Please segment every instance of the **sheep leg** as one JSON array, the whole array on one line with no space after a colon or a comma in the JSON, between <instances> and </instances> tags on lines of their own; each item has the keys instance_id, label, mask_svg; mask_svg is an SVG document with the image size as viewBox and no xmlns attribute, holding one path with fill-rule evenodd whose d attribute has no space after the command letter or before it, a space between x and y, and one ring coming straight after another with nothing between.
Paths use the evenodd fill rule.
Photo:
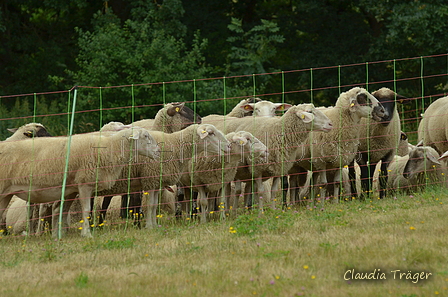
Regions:
<instances>
[{"instance_id":1,"label":"sheep leg","mask_svg":"<svg viewBox=\"0 0 448 297\"><path fill-rule=\"evenodd\" d=\"M56 201L52 204L52 237L57 238L59 233L59 229L61 229L61 233L62 235L66 233L66 229L69 225L68 216L69 210L73 202L77 195L77 193L73 193L65 198L65 199L62 211L62 215L61 224L59 224L59 219L61 202L60 200ZM43 213L40 213L40 216L43 216ZM83 219L85 223L85 221L87 220ZM89 206L90 202L88 201ZM88 200L90 199L86 199L84 200Z\"/></svg>"},{"instance_id":2,"label":"sheep leg","mask_svg":"<svg viewBox=\"0 0 448 297\"><path fill-rule=\"evenodd\" d=\"M276 205L276 196L279 186L281 179L280 177L274 177L273 180L271 188L271 205L272 209L275 209Z\"/></svg>"},{"instance_id":3,"label":"sheep leg","mask_svg":"<svg viewBox=\"0 0 448 297\"><path fill-rule=\"evenodd\" d=\"M327 196L327 186L328 182L327 177L327 172L326 170L322 170L322 171L318 173L318 185L320 192L318 195L318 200L320 199L324 202Z\"/></svg>"},{"instance_id":4,"label":"sheep leg","mask_svg":"<svg viewBox=\"0 0 448 297\"><path fill-rule=\"evenodd\" d=\"M201 223L206 223L207 219L206 216L207 218L208 207L207 194L203 188L204 187L199 187L198 190L199 194L198 195L198 207L200 207L201 217Z\"/></svg>"},{"instance_id":5,"label":"sheep leg","mask_svg":"<svg viewBox=\"0 0 448 297\"><path fill-rule=\"evenodd\" d=\"M6 195L0 198L0 230L1 234L7 235L9 233L6 224L6 216L3 215L7 208L13 196L12 194L10 195Z\"/></svg>"},{"instance_id":6,"label":"sheep leg","mask_svg":"<svg viewBox=\"0 0 448 297\"><path fill-rule=\"evenodd\" d=\"M85 237L92 238L92 235L90 229L89 220L91 209L91 199L93 191L93 187L91 186L84 185L79 188L79 197L81 205L82 213L82 220L83 220L81 232L81 236Z\"/></svg>"},{"instance_id":7,"label":"sheep leg","mask_svg":"<svg viewBox=\"0 0 448 297\"><path fill-rule=\"evenodd\" d=\"M380 198L384 198L386 194L387 183L388 175L388 171L387 169L389 165L390 161L383 159L380 167L379 178L379 196ZM389 159L389 158L390 157L386 158Z\"/></svg>"},{"instance_id":8,"label":"sheep leg","mask_svg":"<svg viewBox=\"0 0 448 297\"><path fill-rule=\"evenodd\" d=\"M338 203L339 201L340 187L341 175L341 171L342 170L339 169L335 170L334 175L333 182L334 180L333 188L334 186L333 195L334 198L332 202L334 203Z\"/></svg>"},{"instance_id":9,"label":"sheep leg","mask_svg":"<svg viewBox=\"0 0 448 297\"><path fill-rule=\"evenodd\" d=\"M282 199L283 207L286 208L287 206L287 193L289 188L289 184L288 177L287 175L283 176L282 177ZM291 199L290 199L291 201L293 200Z\"/></svg>"},{"instance_id":10,"label":"sheep leg","mask_svg":"<svg viewBox=\"0 0 448 297\"><path fill-rule=\"evenodd\" d=\"M252 181L248 181L245 183L244 194L244 201L245 207L247 207L249 209L253 207L254 201L252 190Z\"/></svg>"},{"instance_id":11,"label":"sheep leg","mask_svg":"<svg viewBox=\"0 0 448 297\"><path fill-rule=\"evenodd\" d=\"M296 174L289 176L289 182L290 200L290 204L292 205L296 204L297 200L298 186L299 180L299 176Z\"/></svg>"},{"instance_id":12,"label":"sheep leg","mask_svg":"<svg viewBox=\"0 0 448 297\"><path fill-rule=\"evenodd\" d=\"M364 164L359 164L361 172L361 187L362 195L367 197L368 196L369 196L372 190L372 184L373 176L375 172L376 164L368 164L370 165Z\"/></svg>"},{"instance_id":13,"label":"sheep leg","mask_svg":"<svg viewBox=\"0 0 448 297\"><path fill-rule=\"evenodd\" d=\"M149 229L153 228L157 226L157 210L158 204L159 192L158 190L156 191L150 191L148 194L149 197L148 202L146 214L147 214L146 223L146 228Z\"/></svg>"},{"instance_id":14,"label":"sheep leg","mask_svg":"<svg viewBox=\"0 0 448 297\"><path fill-rule=\"evenodd\" d=\"M49 216L50 218L52 214L51 212L52 208L52 204L50 203L43 203L39 204L39 213L38 218L39 216L38 224L36 232L36 235L39 235L43 233L44 231L45 222L47 222L49 225L51 222L51 220L49 220Z\"/></svg>"},{"instance_id":15,"label":"sheep leg","mask_svg":"<svg viewBox=\"0 0 448 297\"><path fill-rule=\"evenodd\" d=\"M348 169L349 182L349 186L351 190L351 195L358 195L358 193L356 183L356 175L354 161L352 161L349 166Z\"/></svg>"},{"instance_id":16,"label":"sheep leg","mask_svg":"<svg viewBox=\"0 0 448 297\"><path fill-rule=\"evenodd\" d=\"M36 232L37 227L39 219L39 205L35 203L27 203L27 217L28 227L27 234L30 235L35 234Z\"/></svg>"},{"instance_id":17,"label":"sheep leg","mask_svg":"<svg viewBox=\"0 0 448 297\"><path fill-rule=\"evenodd\" d=\"M113 197L114 196L105 196L104 195L102 204L101 209L99 212L99 218L98 223L99 225L103 224L104 221L106 217L107 211L110 205L111 201Z\"/></svg>"},{"instance_id":18,"label":"sheep leg","mask_svg":"<svg viewBox=\"0 0 448 297\"><path fill-rule=\"evenodd\" d=\"M259 207L259 209L263 211L264 197L265 188L264 185L262 178L257 178L255 181L256 189L254 192L256 196L254 196L259 198L257 199L255 200L258 201Z\"/></svg>"}]
</instances>

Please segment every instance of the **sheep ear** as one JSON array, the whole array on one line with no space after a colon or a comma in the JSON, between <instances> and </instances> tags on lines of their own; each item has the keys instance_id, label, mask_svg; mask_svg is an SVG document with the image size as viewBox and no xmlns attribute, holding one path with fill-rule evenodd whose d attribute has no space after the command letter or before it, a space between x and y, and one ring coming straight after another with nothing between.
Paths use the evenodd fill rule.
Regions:
<instances>
[{"instance_id":1,"label":"sheep ear","mask_svg":"<svg viewBox=\"0 0 448 297\"><path fill-rule=\"evenodd\" d=\"M245 137L237 136L236 135L232 137L232 141L235 143L240 144L238 145L242 146L246 145L248 140Z\"/></svg>"},{"instance_id":2,"label":"sheep ear","mask_svg":"<svg viewBox=\"0 0 448 297\"><path fill-rule=\"evenodd\" d=\"M14 133L19 129L17 128L8 128L7 130L12 133Z\"/></svg>"},{"instance_id":3,"label":"sheep ear","mask_svg":"<svg viewBox=\"0 0 448 297\"><path fill-rule=\"evenodd\" d=\"M262 101L262 99L257 97L251 97L253 98L249 98L245 101L247 101L247 103L254 103Z\"/></svg>"},{"instance_id":4,"label":"sheep ear","mask_svg":"<svg viewBox=\"0 0 448 297\"><path fill-rule=\"evenodd\" d=\"M129 135L129 139L131 139L138 140L140 136L141 131L137 131L135 130Z\"/></svg>"},{"instance_id":5,"label":"sheep ear","mask_svg":"<svg viewBox=\"0 0 448 297\"><path fill-rule=\"evenodd\" d=\"M434 163L440 165L442 164L437 160L440 159L440 158L441 157L437 158L433 155L431 153L427 153L426 156L428 159L429 160Z\"/></svg>"},{"instance_id":6,"label":"sheep ear","mask_svg":"<svg viewBox=\"0 0 448 297\"><path fill-rule=\"evenodd\" d=\"M401 134L400 139L403 140L407 140L408 138L406 134L407 133L401 132Z\"/></svg>"},{"instance_id":7,"label":"sheep ear","mask_svg":"<svg viewBox=\"0 0 448 297\"><path fill-rule=\"evenodd\" d=\"M241 105L240 108L247 112L253 111L254 104L253 103L249 103L247 104Z\"/></svg>"},{"instance_id":8,"label":"sheep ear","mask_svg":"<svg viewBox=\"0 0 448 297\"><path fill-rule=\"evenodd\" d=\"M416 147L422 147L423 145L423 139L421 140L417 143Z\"/></svg>"},{"instance_id":9,"label":"sheep ear","mask_svg":"<svg viewBox=\"0 0 448 297\"><path fill-rule=\"evenodd\" d=\"M180 112L183 108L185 104L184 102L181 103L177 102L176 103L172 103L172 107L168 108L167 113L170 116L174 116L175 114Z\"/></svg>"},{"instance_id":10,"label":"sheep ear","mask_svg":"<svg viewBox=\"0 0 448 297\"><path fill-rule=\"evenodd\" d=\"M198 136L199 134L200 139L204 139L205 138L209 135L209 133L205 127L199 127L197 130Z\"/></svg>"},{"instance_id":11,"label":"sheep ear","mask_svg":"<svg viewBox=\"0 0 448 297\"><path fill-rule=\"evenodd\" d=\"M287 103L276 103L274 104L276 107L276 111L285 111L292 107L292 105Z\"/></svg>"},{"instance_id":12,"label":"sheep ear","mask_svg":"<svg viewBox=\"0 0 448 297\"><path fill-rule=\"evenodd\" d=\"M30 130L23 133L23 134L28 137L31 138L35 135L34 134L33 131Z\"/></svg>"},{"instance_id":13,"label":"sheep ear","mask_svg":"<svg viewBox=\"0 0 448 297\"><path fill-rule=\"evenodd\" d=\"M438 159L440 162L440 160L444 160L444 159L448 158L448 151L444 152Z\"/></svg>"},{"instance_id":14,"label":"sheep ear","mask_svg":"<svg viewBox=\"0 0 448 297\"><path fill-rule=\"evenodd\" d=\"M407 104L411 102L411 100L404 96L397 94L396 95L396 100L402 104Z\"/></svg>"},{"instance_id":15,"label":"sheep ear","mask_svg":"<svg viewBox=\"0 0 448 297\"><path fill-rule=\"evenodd\" d=\"M359 105L357 100L355 99L351 99L350 101L349 110L352 112L356 112L357 109Z\"/></svg>"},{"instance_id":16,"label":"sheep ear","mask_svg":"<svg viewBox=\"0 0 448 297\"><path fill-rule=\"evenodd\" d=\"M299 111L298 114L299 118L305 123L309 123L313 121L314 119L314 115L311 113L303 111Z\"/></svg>"}]
</instances>

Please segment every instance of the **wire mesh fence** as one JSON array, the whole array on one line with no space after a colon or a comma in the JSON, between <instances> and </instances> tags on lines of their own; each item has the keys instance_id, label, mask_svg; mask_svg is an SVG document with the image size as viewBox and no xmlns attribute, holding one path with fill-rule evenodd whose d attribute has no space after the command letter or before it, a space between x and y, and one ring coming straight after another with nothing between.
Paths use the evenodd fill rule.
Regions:
<instances>
[{"instance_id":1,"label":"wire mesh fence","mask_svg":"<svg viewBox=\"0 0 448 297\"><path fill-rule=\"evenodd\" d=\"M82 235L91 236L90 230L109 225L134 224L150 228L158 227L163 216L182 221L203 221L233 217L244 211L264 211L269 208L313 207L318 204L345 202L357 199L386 199L401 191L414 192L433 186L446 186L445 144L447 140L444 120L448 112L443 99L433 102L446 95L448 84L448 54L439 55L241 76L103 87L77 86L65 91L1 96L0 132L3 140L7 138L7 128L23 127L15 132L14 137L0 143L1 183L0 209L2 216L1 228L3 233L19 236L49 232L60 238L67 229L79 229ZM46 128L52 137L42 132Z\"/></svg>"}]
</instances>

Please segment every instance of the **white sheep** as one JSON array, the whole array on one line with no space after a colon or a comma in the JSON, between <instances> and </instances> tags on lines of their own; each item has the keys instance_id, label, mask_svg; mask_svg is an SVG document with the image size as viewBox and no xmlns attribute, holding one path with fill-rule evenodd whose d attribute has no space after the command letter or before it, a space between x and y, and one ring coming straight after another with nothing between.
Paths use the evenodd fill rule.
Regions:
<instances>
[{"instance_id":1,"label":"white sheep","mask_svg":"<svg viewBox=\"0 0 448 297\"><path fill-rule=\"evenodd\" d=\"M268 147L269 155L267 162L262 164L257 164L254 169L253 177L260 195L259 203L259 207L263 209L263 203L264 187L262 181L263 178L278 177L283 176L290 168L296 158L296 152L299 144L305 141L308 137L310 131L315 130L329 131L332 127L331 120L320 111L315 109L314 105L310 104L302 104L291 107L287 110L283 116L263 118L257 117L249 117L228 119L224 122L217 123L219 129L225 132L240 131L248 131L263 142ZM275 179L271 189L271 197L275 197L275 193L278 188L280 179ZM205 117L202 122L208 121ZM271 205L274 207L274 200Z\"/></svg>"},{"instance_id":2,"label":"white sheep","mask_svg":"<svg viewBox=\"0 0 448 297\"><path fill-rule=\"evenodd\" d=\"M438 99L430 104L425 111L421 121L418 128L418 141L423 141L423 145L432 147L437 150L438 153L441 154L448 150L448 96Z\"/></svg>"},{"instance_id":3,"label":"white sheep","mask_svg":"<svg viewBox=\"0 0 448 297\"><path fill-rule=\"evenodd\" d=\"M154 119L145 119L133 122L132 125L140 127L147 129L151 131L162 131L166 133L171 133L179 131L194 123L201 123L201 117L183 103L176 102L174 103L168 103L162 108L158 111Z\"/></svg>"},{"instance_id":4,"label":"white sheep","mask_svg":"<svg viewBox=\"0 0 448 297\"><path fill-rule=\"evenodd\" d=\"M198 205L201 209L201 222L205 222L209 204L210 200L214 202L218 196L224 197L220 202L228 207L229 205L228 195L231 192L226 192L227 187L234 179L240 164L245 163L248 158L261 158L266 157L266 146L257 140L253 141L254 137L251 133L244 131L227 133L226 138L230 142L231 148L230 152L221 158L206 152L202 152L194 159L190 160L190 167L193 171L184 173L181 178L181 183L186 187L185 192L189 193L191 188L199 193L198 198Z\"/></svg>"},{"instance_id":5,"label":"white sheep","mask_svg":"<svg viewBox=\"0 0 448 297\"><path fill-rule=\"evenodd\" d=\"M29 123L17 128L8 128L7 130L13 134L13 135L9 137L4 141L15 141L29 138L38 137L50 137L51 135L47 130L45 126L39 123Z\"/></svg>"},{"instance_id":6,"label":"white sheep","mask_svg":"<svg viewBox=\"0 0 448 297\"><path fill-rule=\"evenodd\" d=\"M175 133L166 133L159 131L151 131L151 134L159 144L162 150L159 162L145 162L143 157L140 163L132 164L123 171L121 177L114 186L106 191L99 192L98 195L113 195L124 194L128 192L138 192L142 190L146 193L145 198L147 198L146 227L151 228L156 226L156 212L158 205L158 194L159 190L178 183L180 179L181 175L191 170L187 162L205 150L211 154L223 154L229 150L229 144L224 135L212 125L206 124L195 124Z\"/></svg>"},{"instance_id":7,"label":"white sheep","mask_svg":"<svg viewBox=\"0 0 448 297\"><path fill-rule=\"evenodd\" d=\"M7 130L14 134L4 141L17 141L35 137L51 137L51 134L47 130L45 126L39 123L29 123L17 128L8 128ZM23 215L26 215L27 212L30 217L29 218L30 223L29 228L30 232L33 233L37 224L37 215L38 211L37 210L38 206L34 204L31 204L28 210L24 208L23 209L19 208L13 212L15 217L19 216L18 212L23 211ZM16 231L21 228L15 228ZM25 223L21 225L26 225Z\"/></svg>"},{"instance_id":8,"label":"white sheep","mask_svg":"<svg viewBox=\"0 0 448 297\"><path fill-rule=\"evenodd\" d=\"M147 119L136 121L129 125L128 126L132 125L141 127L149 130L150 131L161 131L167 133L171 133L179 131L194 123L201 123L201 117L183 103L175 102L165 104L165 106L158 111L154 119ZM134 205L141 205L141 191L129 194L125 191L122 197L122 207L123 209L122 214L123 218L128 216L128 211L139 212L140 207ZM105 217L106 212L112 198L112 194L104 197L102 206L98 216L100 225ZM162 193L167 192L164 189Z\"/></svg>"},{"instance_id":9,"label":"white sheep","mask_svg":"<svg viewBox=\"0 0 448 297\"><path fill-rule=\"evenodd\" d=\"M89 199L95 189L101 190L110 188L120 175L124 165L133 161L129 154L137 160L139 155L157 158L159 153L159 148L155 140L147 130L134 128L117 132L116 134L108 137L90 134L67 137L36 138L17 142L0 142L0 162L3 166L0 175L0 217L13 195L33 203L43 203L61 200L63 189L68 202L63 204L68 210L71 200L76 198L78 192L83 208L83 223L81 235L91 237L88 219L90 208L90 203ZM70 145L70 155L68 159L68 172L64 174L66 163L67 145ZM66 184L64 189L60 186L66 174ZM59 226L54 216L52 226ZM2 219L0 227L4 229L5 223ZM55 210L57 213L59 204L58 202Z\"/></svg>"},{"instance_id":10,"label":"white sheep","mask_svg":"<svg viewBox=\"0 0 448 297\"><path fill-rule=\"evenodd\" d=\"M387 167L389 163L400 148L401 135L401 126L399 114L397 108L397 102L406 103L410 102L406 98L387 88L384 87L371 93L380 103L384 108L384 114L379 121L373 121L365 118L361 120L360 127L363 129L359 136L359 146L358 150L359 154L356 161L360 167L361 173L361 193L372 193L373 176L376 171L377 164L381 162L379 169L379 198L385 197L385 191L387 180ZM356 191L355 184L354 163L352 162L349 167L350 178L352 179L352 190Z\"/></svg>"},{"instance_id":11,"label":"white sheep","mask_svg":"<svg viewBox=\"0 0 448 297\"><path fill-rule=\"evenodd\" d=\"M389 190L396 190L401 189L410 192L415 192L424 188L428 185L434 185L434 184L446 186L447 165L445 160L448 156L448 152L440 156L436 150L431 147L417 145L410 151L408 155L402 157L398 156L395 156L393 162L391 162L388 168L389 174L388 183L387 183Z\"/></svg>"},{"instance_id":12,"label":"white sheep","mask_svg":"<svg viewBox=\"0 0 448 297\"><path fill-rule=\"evenodd\" d=\"M327 133L311 133L309 138L301 146L296 158L297 161L292 168L288 171L292 175L289 180L296 179L295 183L291 182L291 189L297 188L298 180L299 177L306 177L307 170L313 171L313 184L320 187L319 199L326 199L327 193L328 179L333 183L333 194L336 203L339 195L339 184L341 181L341 168L350 164L355 157L358 150L360 131L366 127L360 127L362 118L372 117L375 120L379 120L379 117L383 115L383 109L379 104L377 99L366 90L360 87L356 87L345 92L341 93L335 104L334 108L328 108L322 109L323 113L333 122L334 129ZM291 200L294 201L295 197L291 195Z\"/></svg>"}]
</instances>

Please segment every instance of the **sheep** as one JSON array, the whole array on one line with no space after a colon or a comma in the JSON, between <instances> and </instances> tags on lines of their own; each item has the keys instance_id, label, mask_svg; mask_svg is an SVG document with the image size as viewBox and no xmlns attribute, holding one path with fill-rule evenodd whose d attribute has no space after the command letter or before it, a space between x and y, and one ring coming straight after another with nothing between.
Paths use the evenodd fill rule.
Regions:
<instances>
[{"instance_id":1,"label":"sheep","mask_svg":"<svg viewBox=\"0 0 448 297\"><path fill-rule=\"evenodd\" d=\"M225 128L229 131L235 131L235 127L232 126L240 124L237 122L233 123L233 119L237 118L248 117L272 117L276 116L276 111L285 111L289 109L293 105L286 103L273 103L269 101L259 101L255 103L239 104L233 109L238 108L247 112L239 113L239 114L233 111L228 115L217 115L215 114L209 115L203 118L203 121L210 124L215 124L222 123L230 126ZM251 113L247 113L248 110ZM236 115L238 116L231 116Z\"/></svg>"},{"instance_id":2,"label":"sheep","mask_svg":"<svg viewBox=\"0 0 448 297\"><path fill-rule=\"evenodd\" d=\"M39 123L29 123L17 128L8 128L7 130L14 134L4 141L17 141L35 137L50 137L52 136L47 130L45 126ZM37 205L31 204L28 211L30 223L30 232L34 232L36 223L36 220L31 220L38 217L36 216L37 210Z\"/></svg>"},{"instance_id":3,"label":"sheep","mask_svg":"<svg viewBox=\"0 0 448 297\"><path fill-rule=\"evenodd\" d=\"M232 117L243 117L247 116L262 117L272 117L276 116L276 111L287 111L293 105L286 103L273 103L269 101L262 100L259 98L248 98L250 99L243 100L234 107L230 113L224 116L220 115L210 115L206 117L206 122L212 123L215 121L226 121L226 119L232 119ZM237 182L236 187L241 190L241 182ZM234 127L228 126L229 131L235 131ZM233 125L230 122L229 125ZM238 123L235 124L238 125Z\"/></svg>"},{"instance_id":4,"label":"sheep","mask_svg":"<svg viewBox=\"0 0 448 297\"><path fill-rule=\"evenodd\" d=\"M8 233L16 234L17 235L22 233L26 235L27 226L27 222L29 222L27 214L28 211L33 212L37 212L38 208L35 207L28 210L27 209L28 206L27 201L21 199L14 196L11 200L10 204L7 208L7 210L4 215ZM33 217L37 217L37 214L34 214ZM31 226L27 227L31 230Z\"/></svg>"},{"instance_id":5,"label":"sheep","mask_svg":"<svg viewBox=\"0 0 448 297\"><path fill-rule=\"evenodd\" d=\"M270 117L275 116L277 111L285 111L293 105L286 103L274 103L270 101L262 100L258 98L250 98L242 101L233 108L231 112L226 115L229 117L236 117L255 116L259 116ZM253 101L252 103L250 99L258 99Z\"/></svg>"},{"instance_id":6,"label":"sheep","mask_svg":"<svg viewBox=\"0 0 448 297\"><path fill-rule=\"evenodd\" d=\"M243 130L251 133L256 137L265 143L269 150L268 162L255 166L253 176L259 192L260 192L259 207L263 210L263 197L264 187L262 181L263 178L277 177L284 175L292 165L295 158L298 145L307 139L310 131L315 130L321 130L328 132L332 127L331 120L320 111L315 109L314 104L300 104L290 108L280 117L275 117L261 118L257 117L229 118L224 122L216 122L217 127L225 133ZM271 189L271 201L275 191L277 191L279 180L275 179ZM204 117L202 122L210 121L214 120ZM274 200L271 207L275 207Z\"/></svg>"},{"instance_id":7,"label":"sheep","mask_svg":"<svg viewBox=\"0 0 448 297\"><path fill-rule=\"evenodd\" d=\"M357 163L360 167L361 173L361 194L372 192L372 183L377 164L381 161L379 176L379 197L382 198L386 195L385 191L387 180L387 166L397 152L400 144L401 132L401 126L399 114L397 110L397 102L404 103L410 102L406 98L387 88L384 87L371 93L383 106L385 112L380 121L371 121L367 119L363 119L360 125L365 132L360 133ZM352 182L352 191L356 192L354 165L354 160L349 166L349 175Z\"/></svg>"},{"instance_id":8,"label":"sheep","mask_svg":"<svg viewBox=\"0 0 448 297\"><path fill-rule=\"evenodd\" d=\"M361 119L371 117L375 120L379 120L382 115L383 117L384 110L375 97L370 94L367 90L359 87L355 87L345 92L341 93L333 108L326 108L321 110L334 124L335 128L328 133L311 133L310 137L301 147L296 158L297 160L294 165L289 171L291 184L291 189L295 189L300 177L306 177L306 170L310 170L314 172L313 176L314 186L320 184L320 199L325 199L327 196L327 179L334 182L333 195L336 203L339 195L339 183L341 180L341 168L350 164L355 157L358 149ZM292 190L291 201L295 201L294 190ZM305 181L301 180L302 186Z\"/></svg>"},{"instance_id":9,"label":"sheep","mask_svg":"<svg viewBox=\"0 0 448 297\"><path fill-rule=\"evenodd\" d=\"M159 154L159 148L154 138L144 129L135 128L117 132L114 136L104 137L96 135L73 135L69 137L38 138L25 140L18 142L0 142L0 162L3 166L0 176L0 218L13 195L15 195L24 200L28 200L33 203L43 203L57 201L61 198L63 191L67 202L63 205L68 209L72 201L78 193L82 204L83 223L81 236L91 237L88 218L90 207L89 199L95 189L101 190L112 187L116 179L120 176L123 166L134 160L126 157L126 153L133 153L129 148L135 149L137 154L133 157L137 159L140 155L157 158ZM68 158L68 171L65 173L67 145L70 145L70 154ZM66 182L64 191L60 184L66 176ZM5 223L3 219L0 223L0 228L5 229ZM53 217L53 226L59 226L56 221L56 217ZM54 211L58 211L60 203L56 203Z\"/></svg>"},{"instance_id":10,"label":"sheep","mask_svg":"<svg viewBox=\"0 0 448 297\"><path fill-rule=\"evenodd\" d=\"M203 152L194 159L190 160L190 167L192 171L183 174L180 181L183 185L187 187L186 192L190 192L189 187L199 192L198 201L198 205L201 209L201 222L206 222L206 215L208 211L208 193L215 193L214 197L218 197L218 193L226 198L221 202L228 207L229 201L226 192L227 185L234 180L239 164L251 156L255 158L266 156L266 146L257 140L253 142L254 137L251 133L242 131L228 133L226 136L231 145L231 150L229 154L223 157L223 159L219 159L207 152ZM211 198L213 203L215 199Z\"/></svg>"},{"instance_id":11,"label":"sheep","mask_svg":"<svg viewBox=\"0 0 448 297\"><path fill-rule=\"evenodd\" d=\"M183 103L175 102L166 104L163 108L158 111L154 119L147 119L136 121L127 126L137 126L148 129L150 131L161 131L167 133L171 133L180 131L193 123L201 123L201 117ZM141 192L131 193L128 195L122 195L122 211L121 213L123 217L127 217L129 211L136 213L142 212L138 205L141 205ZM109 195L103 198L103 203L99 215L99 223L101 224L105 217L106 212L112 198L113 196Z\"/></svg>"},{"instance_id":12,"label":"sheep","mask_svg":"<svg viewBox=\"0 0 448 297\"><path fill-rule=\"evenodd\" d=\"M445 160L448 156L448 151L440 157L436 150L428 146L422 146L419 144L410 150L409 155L402 156L395 156L388 168L389 174L387 186L391 190L395 190L402 189L408 192L415 192L424 188L428 184L439 184L446 187L446 182L447 166Z\"/></svg>"},{"instance_id":13,"label":"sheep","mask_svg":"<svg viewBox=\"0 0 448 297\"><path fill-rule=\"evenodd\" d=\"M206 124L194 124L180 131L172 133L166 133L159 131L151 131L151 135L155 138L162 148L161 156L159 162L144 162L144 157L139 164L131 164L127 169L123 171L120 178L114 186L106 191L98 192L98 195L108 195L131 192L139 191L143 190L148 201L146 216L146 228L152 228L156 226L156 212L158 204L158 190L178 183L182 174L189 171L188 160L205 150L211 154L220 154L229 150L229 144L224 135L212 125Z\"/></svg>"},{"instance_id":14,"label":"sheep","mask_svg":"<svg viewBox=\"0 0 448 297\"><path fill-rule=\"evenodd\" d=\"M438 99L430 104L425 111L421 121L418 128L418 141L423 141L423 145L433 147L439 154L443 154L444 152L448 150L448 115L447 117L448 109L448 96Z\"/></svg>"},{"instance_id":15,"label":"sheep","mask_svg":"<svg viewBox=\"0 0 448 297\"><path fill-rule=\"evenodd\" d=\"M17 128L8 128L7 130L12 133L14 134L5 140L6 141L15 141L24 139L28 138L39 137L51 137L51 134L47 131L46 127L39 123L29 123Z\"/></svg>"},{"instance_id":16,"label":"sheep","mask_svg":"<svg viewBox=\"0 0 448 297\"><path fill-rule=\"evenodd\" d=\"M239 102L227 115L227 116L232 117L241 117L250 116L253 114L253 110L252 110L248 108L243 108L242 106L253 103L257 103L263 100L257 97L252 97L250 98L244 99Z\"/></svg>"},{"instance_id":17,"label":"sheep","mask_svg":"<svg viewBox=\"0 0 448 297\"><path fill-rule=\"evenodd\" d=\"M133 122L132 125L141 127L147 129L151 131L162 131L166 133L171 133L179 131L194 123L201 123L201 117L183 103L176 102L174 103L168 103L161 109L157 113L154 119L146 119Z\"/></svg>"}]
</instances>

